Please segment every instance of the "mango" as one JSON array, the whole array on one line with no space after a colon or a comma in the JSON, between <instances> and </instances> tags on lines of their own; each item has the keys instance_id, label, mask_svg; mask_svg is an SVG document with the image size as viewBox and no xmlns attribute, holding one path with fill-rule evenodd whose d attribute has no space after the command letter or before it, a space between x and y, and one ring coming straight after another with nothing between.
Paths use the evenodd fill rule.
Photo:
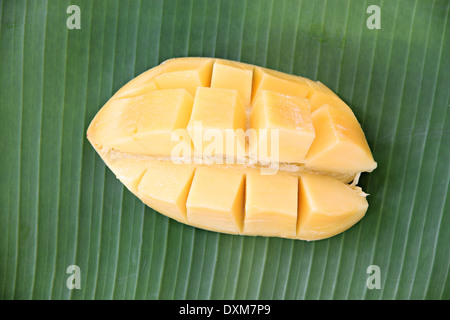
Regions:
<instances>
[{"instance_id":1,"label":"mango","mask_svg":"<svg viewBox=\"0 0 450 320\"><path fill-rule=\"evenodd\" d=\"M264 159L267 154L267 160L272 160L282 162L304 163L306 155L315 137L315 131L313 126L311 113L309 103L306 99L293 96L287 96L271 91L261 91L253 106L250 118L250 127L256 129L257 139L256 143L252 144L250 151L255 157ZM273 129L278 131L278 147L275 151L275 156L279 156L279 158L274 157L271 152L261 152L261 150L273 150L268 146L272 147L271 139Z\"/></svg>"},{"instance_id":2,"label":"mango","mask_svg":"<svg viewBox=\"0 0 450 320\"><path fill-rule=\"evenodd\" d=\"M230 130L234 132L238 129L245 130L245 111L240 98L236 90L199 87L196 92L193 108L187 128L193 142L195 153L201 157L205 156L215 157L216 155L223 156L235 157L234 149L226 151L226 131ZM245 148L245 143L238 145L241 149Z\"/></svg>"},{"instance_id":3,"label":"mango","mask_svg":"<svg viewBox=\"0 0 450 320\"><path fill-rule=\"evenodd\" d=\"M189 224L201 228L236 234L242 232L244 211L244 173L236 170L229 170L212 166L203 166L196 170L187 201L187 219ZM209 190L209 195L205 198L205 190Z\"/></svg>"},{"instance_id":4,"label":"mango","mask_svg":"<svg viewBox=\"0 0 450 320\"><path fill-rule=\"evenodd\" d=\"M94 117L87 131L87 138L101 158L123 184L146 205L174 220L197 228L234 235L277 237L309 241L330 238L350 228L363 218L368 208L367 195L356 184L361 172L372 172L377 166L359 122L349 106L321 82L249 64L223 59L191 57L170 59L132 79L113 95Z\"/></svg>"}]
</instances>

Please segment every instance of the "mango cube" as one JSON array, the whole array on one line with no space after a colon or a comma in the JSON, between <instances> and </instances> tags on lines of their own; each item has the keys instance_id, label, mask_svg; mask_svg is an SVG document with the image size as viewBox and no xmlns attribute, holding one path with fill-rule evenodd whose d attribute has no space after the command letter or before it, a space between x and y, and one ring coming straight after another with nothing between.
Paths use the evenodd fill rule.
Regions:
<instances>
[{"instance_id":1,"label":"mango cube","mask_svg":"<svg viewBox=\"0 0 450 320\"><path fill-rule=\"evenodd\" d=\"M213 68L211 82L211 88L217 88L232 89L237 91L241 99L243 106L246 108L250 107L252 86L253 71L253 67L250 65L219 59L215 61Z\"/></svg>"},{"instance_id":2,"label":"mango cube","mask_svg":"<svg viewBox=\"0 0 450 320\"><path fill-rule=\"evenodd\" d=\"M316 132L316 136L310 148L306 157L306 163L310 166L326 172L354 172L371 171L376 168L376 163L373 159L372 155L364 134L358 122L354 116L339 110L328 105L324 105L313 113L312 118L314 127Z\"/></svg>"},{"instance_id":3,"label":"mango cube","mask_svg":"<svg viewBox=\"0 0 450 320\"><path fill-rule=\"evenodd\" d=\"M187 222L192 225L205 229L209 229L214 228L223 232L238 234L242 231L242 226L244 210L244 185L245 177L243 172L237 171L232 171L222 168L217 168L209 166L204 166L197 169L195 174L187 201Z\"/></svg>"},{"instance_id":4,"label":"mango cube","mask_svg":"<svg viewBox=\"0 0 450 320\"><path fill-rule=\"evenodd\" d=\"M306 98L311 90L311 88L308 83L304 78L264 68L259 67L255 67L253 76L254 78L252 89L252 101L255 101L259 93L264 90L268 90L280 93L286 95L298 97L302 98Z\"/></svg>"},{"instance_id":5,"label":"mango cube","mask_svg":"<svg viewBox=\"0 0 450 320\"><path fill-rule=\"evenodd\" d=\"M114 173L119 180L132 192L136 194L138 185L146 171L148 167L148 162L143 160L127 158L111 158L105 157L105 161L109 167Z\"/></svg>"},{"instance_id":6,"label":"mango cube","mask_svg":"<svg viewBox=\"0 0 450 320\"><path fill-rule=\"evenodd\" d=\"M363 192L329 176L321 175L305 174L300 177L299 184L299 194L298 203L299 216L297 226L297 238L307 240L317 240L327 238L335 235L346 230L357 222L364 216L368 206L366 196Z\"/></svg>"},{"instance_id":7,"label":"mango cube","mask_svg":"<svg viewBox=\"0 0 450 320\"><path fill-rule=\"evenodd\" d=\"M171 162L158 161L150 162L149 160L145 173L139 183L137 189L137 194L145 204L160 212L162 212L169 217L182 222L186 222L186 202L194 174L195 168L193 165L185 165L175 164Z\"/></svg>"},{"instance_id":8,"label":"mango cube","mask_svg":"<svg viewBox=\"0 0 450 320\"><path fill-rule=\"evenodd\" d=\"M252 170L246 174L246 196L245 209L244 232L246 234L254 235L263 234L269 236L295 237L296 233L297 213L298 178L293 176L281 173L274 175L261 175L260 170Z\"/></svg>"},{"instance_id":9,"label":"mango cube","mask_svg":"<svg viewBox=\"0 0 450 320\"><path fill-rule=\"evenodd\" d=\"M192 139L196 154L213 157L216 156L226 156L232 158L241 154L245 154L245 141L239 140L239 130L243 133L245 129L245 111L240 99L236 90L199 87L196 93L191 116L187 128ZM226 140L233 139L232 143ZM230 149L230 146L235 147Z\"/></svg>"},{"instance_id":10,"label":"mango cube","mask_svg":"<svg viewBox=\"0 0 450 320\"><path fill-rule=\"evenodd\" d=\"M262 91L254 103L250 118L250 126L256 130L257 138L256 143L250 143L250 154L254 155L258 158L264 160L276 160L280 162L290 162L299 163L304 162L307 153L315 137L315 132L312 121L309 103L306 99L285 95L270 91ZM270 131L275 129L278 133L278 142L275 134Z\"/></svg>"},{"instance_id":11,"label":"mango cube","mask_svg":"<svg viewBox=\"0 0 450 320\"><path fill-rule=\"evenodd\" d=\"M349 113L351 115L353 115L351 108L343 101L332 91L326 86L319 82L314 82L312 81L309 83L312 89L312 91L308 94L308 98L312 113L324 105L329 105L341 111Z\"/></svg>"},{"instance_id":12,"label":"mango cube","mask_svg":"<svg viewBox=\"0 0 450 320\"><path fill-rule=\"evenodd\" d=\"M197 87L210 87L212 67L214 59L195 58L184 58L182 61L170 60L161 66L165 66L165 72L155 77L154 81L158 89L167 89L184 88L194 97Z\"/></svg>"},{"instance_id":13,"label":"mango cube","mask_svg":"<svg viewBox=\"0 0 450 320\"><path fill-rule=\"evenodd\" d=\"M184 89L169 89L155 91L143 96L145 101L141 105L137 119L137 128L134 137L137 142L145 148L145 154L150 155L171 155L174 148L178 143L187 143L189 149L191 146L191 141L185 139L181 140L173 138L172 134L178 129L185 129L187 125L192 111L193 99L191 95Z\"/></svg>"}]
</instances>

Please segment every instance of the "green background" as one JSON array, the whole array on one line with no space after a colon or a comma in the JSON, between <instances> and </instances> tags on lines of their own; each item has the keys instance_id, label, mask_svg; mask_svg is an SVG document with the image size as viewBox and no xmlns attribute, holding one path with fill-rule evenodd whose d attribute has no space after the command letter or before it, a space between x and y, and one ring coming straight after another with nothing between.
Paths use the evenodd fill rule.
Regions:
<instances>
[{"instance_id":1,"label":"green background","mask_svg":"<svg viewBox=\"0 0 450 320\"><path fill-rule=\"evenodd\" d=\"M0 4L0 177L0 299L372 299L449 299L450 231L449 179L450 175L450 115L449 108L450 72L449 1L363 1L197 0L161 1L2 0ZM325 83L352 107L365 132L379 167L370 174L363 174L359 185L368 193L370 206L365 218L346 232L327 240L308 242L274 238L234 236L200 230L173 221L145 206L118 181L86 140L85 131L95 114L114 92L135 76L168 58L181 56L210 56L237 60L304 76ZM81 290L69 290L66 286L67 266L77 264L81 270ZM381 7L381 30L368 30L366 8L373 3ZM67 30L67 6L77 4L81 10L81 30ZM381 289L369 290L366 286L369 265L380 266Z\"/></svg>"}]
</instances>

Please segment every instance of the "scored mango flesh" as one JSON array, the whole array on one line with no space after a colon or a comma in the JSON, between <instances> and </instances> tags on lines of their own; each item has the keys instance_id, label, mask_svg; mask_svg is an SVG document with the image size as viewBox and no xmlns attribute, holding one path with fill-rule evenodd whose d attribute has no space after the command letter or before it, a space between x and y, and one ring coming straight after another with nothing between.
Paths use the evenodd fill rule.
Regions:
<instances>
[{"instance_id":1,"label":"scored mango flesh","mask_svg":"<svg viewBox=\"0 0 450 320\"><path fill-rule=\"evenodd\" d=\"M367 196L356 183L361 172L372 172L377 166L360 125L350 107L325 85L302 77L239 62L212 58L177 58L168 60L136 77L120 89L99 111L88 128L87 137L99 155L120 181L145 204L174 220L203 229L231 234L268 236L307 240L317 240L331 237L348 229L360 220L368 209Z\"/></svg>"}]
</instances>

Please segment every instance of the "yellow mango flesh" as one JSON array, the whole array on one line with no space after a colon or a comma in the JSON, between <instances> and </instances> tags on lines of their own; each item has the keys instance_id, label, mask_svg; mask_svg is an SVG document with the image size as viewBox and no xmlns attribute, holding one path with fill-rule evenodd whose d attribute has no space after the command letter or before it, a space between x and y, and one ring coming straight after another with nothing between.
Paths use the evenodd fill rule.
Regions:
<instances>
[{"instance_id":1,"label":"yellow mango flesh","mask_svg":"<svg viewBox=\"0 0 450 320\"><path fill-rule=\"evenodd\" d=\"M242 103L245 108L249 108L251 103L252 84L253 76L253 66L226 60L217 59L214 64L211 79L211 88L219 88L236 90L238 93Z\"/></svg>"},{"instance_id":2,"label":"yellow mango flesh","mask_svg":"<svg viewBox=\"0 0 450 320\"><path fill-rule=\"evenodd\" d=\"M137 193L137 189L139 184L149 165L148 161L140 160L136 159L122 158L114 158L107 154L102 157L105 162L108 166L114 173L119 180L133 193Z\"/></svg>"},{"instance_id":3,"label":"yellow mango flesh","mask_svg":"<svg viewBox=\"0 0 450 320\"><path fill-rule=\"evenodd\" d=\"M192 140L196 154L210 156L226 156L235 157L234 152L227 152L226 147L226 130L230 130L234 131L240 129L245 130L245 111L237 92L235 90L199 87L197 90L190 119L187 128ZM246 145L239 145L239 149L244 149Z\"/></svg>"},{"instance_id":4,"label":"yellow mango flesh","mask_svg":"<svg viewBox=\"0 0 450 320\"><path fill-rule=\"evenodd\" d=\"M136 115L140 107L145 100L145 96L139 96L139 97L119 99L110 99L105 105L97 114L91 123L88 130L88 137L92 143L94 143L97 148L101 148L106 151L110 149L117 150L126 153L140 154L146 152L145 148L135 141L133 137L137 129L137 119Z\"/></svg>"},{"instance_id":5,"label":"yellow mango flesh","mask_svg":"<svg viewBox=\"0 0 450 320\"><path fill-rule=\"evenodd\" d=\"M317 240L330 237L344 231L353 225L363 217L368 207L368 204L364 194L357 189L327 176L319 175L305 174L300 178L298 202L299 214L297 224L297 236L299 239L312 240Z\"/></svg>"},{"instance_id":6,"label":"yellow mango flesh","mask_svg":"<svg viewBox=\"0 0 450 320\"><path fill-rule=\"evenodd\" d=\"M145 105L139 111L136 115L137 121L137 130L133 137L146 151L142 154L153 155L166 155L170 154L179 141L172 139L172 133L178 129L185 129L188 123L187 120L191 113L193 102L192 96L185 89L169 89L167 90L158 90L150 93Z\"/></svg>"},{"instance_id":7,"label":"yellow mango flesh","mask_svg":"<svg viewBox=\"0 0 450 320\"><path fill-rule=\"evenodd\" d=\"M244 210L244 174L241 172L208 166L197 168L187 202L187 221L191 225L206 229L238 234L242 232L242 225ZM208 190L206 195L204 190Z\"/></svg>"},{"instance_id":8,"label":"yellow mango flesh","mask_svg":"<svg viewBox=\"0 0 450 320\"><path fill-rule=\"evenodd\" d=\"M303 78L272 70L259 67L254 68L253 82L252 97L253 102L261 91L267 90L290 96L293 96L302 98L306 98L311 90L307 80Z\"/></svg>"},{"instance_id":9,"label":"yellow mango flesh","mask_svg":"<svg viewBox=\"0 0 450 320\"><path fill-rule=\"evenodd\" d=\"M316 136L310 148L306 157L307 164L311 167L326 171L347 172L355 172L372 171L376 166L363 132L358 122L354 116L339 110L328 105L324 105L314 112L312 116L313 124L316 130Z\"/></svg>"},{"instance_id":10,"label":"yellow mango flesh","mask_svg":"<svg viewBox=\"0 0 450 320\"><path fill-rule=\"evenodd\" d=\"M315 132L312 121L309 103L306 99L290 96L283 95L272 91L261 91L253 106L250 118L250 127L257 130L257 141L249 151L258 158L264 158L267 153L269 160L273 158L272 152L260 152L261 149L270 151L272 146L271 140L272 134L271 129L277 129L279 135L278 142L278 148L274 149L275 153L280 158L274 159L280 162L291 162L302 163L315 137Z\"/></svg>"},{"instance_id":11,"label":"yellow mango flesh","mask_svg":"<svg viewBox=\"0 0 450 320\"><path fill-rule=\"evenodd\" d=\"M375 169L376 165L361 127L349 106L322 83L272 70L228 60L208 58L178 58L171 59L131 80L112 97L92 120L87 132L88 139L104 161L126 187L147 205L170 218L195 227L225 233L255 236L271 236L307 240L317 240L331 237L348 229L364 216L368 207L366 196L359 187L347 184L355 176ZM259 152L264 144L267 153ZM269 164L273 171L267 171Z\"/></svg>"},{"instance_id":12,"label":"yellow mango flesh","mask_svg":"<svg viewBox=\"0 0 450 320\"><path fill-rule=\"evenodd\" d=\"M156 67L148 70L144 72L135 78L130 81L115 93L114 98L128 98L138 96L158 89L153 79L158 75L164 72L164 69L162 65Z\"/></svg>"},{"instance_id":13,"label":"yellow mango flesh","mask_svg":"<svg viewBox=\"0 0 450 320\"><path fill-rule=\"evenodd\" d=\"M177 59L174 59L166 64L165 72L160 74L153 79L158 89L170 89L183 88L187 90L193 97L198 87L209 87L211 79L211 75L212 65L214 61L213 59L198 58L186 58L185 62Z\"/></svg>"},{"instance_id":14,"label":"yellow mango flesh","mask_svg":"<svg viewBox=\"0 0 450 320\"><path fill-rule=\"evenodd\" d=\"M262 234L267 236L290 237L295 237L296 233L297 209L297 198L298 178L287 174L267 175L262 175L258 170L248 172L246 176L246 197L245 210L244 233L254 235Z\"/></svg>"},{"instance_id":15,"label":"yellow mango flesh","mask_svg":"<svg viewBox=\"0 0 450 320\"><path fill-rule=\"evenodd\" d=\"M186 165L174 164L170 162L148 162L148 166L138 186L137 196L147 205L160 212L164 212L165 215L178 221L186 222L187 216L186 203L194 173L195 168L190 165Z\"/></svg>"}]
</instances>

